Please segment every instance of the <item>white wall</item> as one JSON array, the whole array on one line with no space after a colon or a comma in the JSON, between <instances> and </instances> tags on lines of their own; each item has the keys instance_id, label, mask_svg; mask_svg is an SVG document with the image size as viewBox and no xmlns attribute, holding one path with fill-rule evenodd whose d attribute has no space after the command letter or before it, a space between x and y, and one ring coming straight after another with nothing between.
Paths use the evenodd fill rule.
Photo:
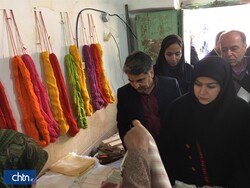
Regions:
<instances>
[{"instance_id":1,"label":"white wall","mask_svg":"<svg viewBox=\"0 0 250 188\"><path fill-rule=\"evenodd\" d=\"M128 6L129 11L139 11L151 9L151 10L155 9L159 9L174 8L179 1L180 0L141 0L137 1L133 0L124 0L124 3L129 5Z\"/></svg>"},{"instance_id":2,"label":"white wall","mask_svg":"<svg viewBox=\"0 0 250 188\"><path fill-rule=\"evenodd\" d=\"M64 57L67 53L68 47L65 42L62 27L60 23L61 21L60 12L68 12L72 26L73 32L75 36L75 27L77 15L83 8L92 8L101 10L111 14L117 14L125 20L125 11L123 2L115 0L26 0L0 0L0 16L2 19L0 26L0 34L1 38L0 47L0 80L5 88L5 92L7 96L13 113L18 125L18 131L22 132L21 117L22 116L13 82L12 64L8 61L13 57L13 53L6 29L6 24L3 14L3 9L12 9L16 20L21 37L28 54L33 58L38 72L44 84L43 70L39 58L40 51L36 43L37 42L34 12L34 7L43 14L44 21L49 35L53 51L57 55L66 83L68 83L65 73ZM99 41L103 49L103 58L105 67L105 71L115 96L117 88L124 84L123 75L121 68L125 59L128 54L126 28L125 24L116 16L110 16L109 22L103 23L100 17L100 12L89 10L82 12L84 19L84 24L88 31L87 13L92 14L94 21ZM110 104L105 108L94 113L91 117L87 117L88 125L88 129L82 129L76 136L72 138L68 135L60 136L58 140L45 148L49 154L49 159L46 167L60 158L71 152L84 153L88 154L91 149L98 144L102 138L109 136L116 131L116 104ZM104 35L111 32L113 36L106 43L104 40ZM82 32L78 32L80 36ZM13 33L15 33L13 28Z\"/></svg>"}]
</instances>

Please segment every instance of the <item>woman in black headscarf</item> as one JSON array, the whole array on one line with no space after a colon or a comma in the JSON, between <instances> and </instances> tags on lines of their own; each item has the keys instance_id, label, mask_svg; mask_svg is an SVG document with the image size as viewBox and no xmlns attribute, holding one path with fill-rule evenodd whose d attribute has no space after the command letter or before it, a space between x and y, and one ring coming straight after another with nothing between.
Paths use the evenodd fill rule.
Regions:
<instances>
[{"instance_id":1,"label":"woman in black headscarf","mask_svg":"<svg viewBox=\"0 0 250 188\"><path fill-rule=\"evenodd\" d=\"M184 45L183 41L181 37L177 35L169 35L163 39L158 57L157 58L155 66L154 64L154 69L155 75L159 75L172 77L176 78L179 84L181 91L182 95L183 94L189 91L191 84L192 68L193 68L191 64L186 63L184 56Z\"/></svg>"},{"instance_id":2,"label":"woman in black headscarf","mask_svg":"<svg viewBox=\"0 0 250 188\"><path fill-rule=\"evenodd\" d=\"M167 115L166 123L159 137L160 143L165 143L159 146L159 150L172 184L177 180L198 186L202 186L207 185L211 186L232 187L249 187L250 173L250 167L249 163L250 155L250 109L247 103L243 100L237 97L233 83L231 69L229 64L219 57L208 57L199 61L194 68L194 73L192 81L193 88L191 92L184 95L175 101Z\"/></svg>"}]
</instances>

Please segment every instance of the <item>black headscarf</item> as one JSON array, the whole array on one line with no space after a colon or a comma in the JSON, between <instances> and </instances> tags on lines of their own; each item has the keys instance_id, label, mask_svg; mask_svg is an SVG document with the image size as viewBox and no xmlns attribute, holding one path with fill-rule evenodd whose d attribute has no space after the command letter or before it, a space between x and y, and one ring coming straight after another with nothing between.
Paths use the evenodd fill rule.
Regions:
<instances>
[{"instance_id":1,"label":"black headscarf","mask_svg":"<svg viewBox=\"0 0 250 188\"><path fill-rule=\"evenodd\" d=\"M216 185L226 187L242 187L245 182L241 183L243 177L244 181L249 175L248 171L249 157L248 151L249 145L249 125L249 106L242 100L237 97L232 78L231 66L221 58L212 56L203 59L195 64L192 81L192 88L196 79L201 76L209 77L215 79L220 85L221 90L216 98L210 103L206 105L199 103L198 99L195 97L193 89L188 93L179 98L173 103L166 119L166 124L161 131L158 142L160 151L165 167L168 172L171 182L177 179L190 184L194 184L200 187L207 183L208 177L208 185ZM196 170L191 173L191 167Z\"/></svg>"},{"instance_id":2,"label":"black headscarf","mask_svg":"<svg viewBox=\"0 0 250 188\"><path fill-rule=\"evenodd\" d=\"M164 73L168 76L177 78L178 77L182 77L183 75L185 59L184 58L184 45L183 41L181 37L177 35L168 35L168 36L164 38L161 44L161 46L159 54L156 61L155 68L159 70L160 75L163 75ZM182 56L180 60L176 66L170 66L166 60L164 54L166 49L173 44L178 44L182 49Z\"/></svg>"},{"instance_id":3,"label":"black headscarf","mask_svg":"<svg viewBox=\"0 0 250 188\"><path fill-rule=\"evenodd\" d=\"M184 45L183 41L181 37L173 34L174 35L169 35L163 39L159 53L154 68L155 75L159 75L171 77L176 78L179 84L182 93L186 93L189 89L190 87L192 70L192 66L188 67L189 66L186 62L185 60L184 49ZM166 60L165 55L165 51L171 44L177 44L181 47L182 51L182 55L180 60L179 61L176 66L170 66Z\"/></svg>"},{"instance_id":4,"label":"black headscarf","mask_svg":"<svg viewBox=\"0 0 250 188\"><path fill-rule=\"evenodd\" d=\"M223 117L231 103L236 97L237 96L233 82L232 76L231 65L221 58L217 56L210 56L212 57L207 57L201 60L197 63L195 64L193 74L192 85L194 85L195 80L199 77L203 76L212 78L218 82L221 88L221 89L218 95L215 100L210 103L206 105L200 104L198 100L194 95L194 91L192 88L192 93L195 101L194 106L195 110L194 111L198 114L194 115L200 117L197 119L203 119L201 118L204 114L204 116L208 117L208 113L209 114L214 117L213 119L221 119L225 118Z\"/></svg>"}]
</instances>

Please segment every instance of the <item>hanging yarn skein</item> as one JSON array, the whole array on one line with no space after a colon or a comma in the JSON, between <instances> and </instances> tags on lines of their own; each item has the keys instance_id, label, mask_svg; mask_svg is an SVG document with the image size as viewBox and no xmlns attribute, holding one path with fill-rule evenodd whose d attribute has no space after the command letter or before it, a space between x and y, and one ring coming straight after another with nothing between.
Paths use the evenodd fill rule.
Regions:
<instances>
[{"instance_id":1,"label":"hanging yarn skein","mask_svg":"<svg viewBox=\"0 0 250 188\"><path fill-rule=\"evenodd\" d=\"M69 80L70 91L72 95L73 100L73 104L76 110L76 114L77 122L78 127L84 129L88 127L86 117L84 102L80 83L79 82L79 78L77 70L77 66L75 62L74 57L68 52L68 48L66 48L66 53L64 60ZM60 13L61 17L61 21L65 35L65 46L67 46L70 44L74 44L74 38L71 30L69 18L67 12L63 13L62 12Z\"/></svg>"},{"instance_id":2,"label":"hanging yarn skein","mask_svg":"<svg viewBox=\"0 0 250 188\"><path fill-rule=\"evenodd\" d=\"M54 116L59 126L60 132L61 135L65 135L68 131L70 127L68 123L62 108L60 101L60 97L59 90L57 84L56 78L54 74L53 68L50 61L49 56L49 51L53 51L51 45L49 41L49 37L44 23L41 11L39 12L40 14L40 20L39 20L37 15L37 11L34 11L35 15L35 19L38 33L40 41L39 42L41 49L40 57L42 62L45 75L45 79L47 87L48 94L50 99L51 109ZM42 44L44 44L45 52L42 48Z\"/></svg>"},{"instance_id":3,"label":"hanging yarn skein","mask_svg":"<svg viewBox=\"0 0 250 188\"><path fill-rule=\"evenodd\" d=\"M56 141L59 136L59 128L58 124L54 118L49 105L49 100L46 89L44 85L40 79L36 70L34 62L31 57L27 54L25 54L21 56L21 57L30 73L31 81L33 85L35 94L37 95L40 106L41 112L45 119L48 124L48 128L50 135L50 139L52 143Z\"/></svg>"},{"instance_id":4,"label":"hanging yarn skein","mask_svg":"<svg viewBox=\"0 0 250 188\"><path fill-rule=\"evenodd\" d=\"M59 90L59 97L62 108L65 116L69 125L69 133L72 137L76 135L79 131L79 129L73 115L66 90L66 86L65 83L60 67L58 59L54 53L50 53L49 56L49 57L53 70L56 80L57 85Z\"/></svg>"},{"instance_id":5,"label":"hanging yarn skein","mask_svg":"<svg viewBox=\"0 0 250 188\"><path fill-rule=\"evenodd\" d=\"M53 116L50 109L47 94L45 87L41 81L36 70L35 65L31 57L26 53L26 49L23 44L17 25L15 19L14 15L12 10L10 10L12 19L15 27L18 38L19 43L23 54L21 58L26 66L30 74L30 78L33 85L34 91L37 97L39 104L40 109L43 116L48 125L48 129L50 136L50 142L55 142L59 135L59 130L58 125Z\"/></svg>"},{"instance_id":6,"label":"hanging yarn skein","mask_svg":"<svg viewBox=\"0 0 250 188\"><path fill-rule=\"evenodd\" d=\"M27 135L34 139L43 147L47 146L50 142L50 137L48 129L48 125L43 116L40 110L40 108L38 100L36 95L34 91L33 85L31 81L29 72L20 56L14 56L11 61L13 65L14 79L15 86L18 96L19 103L22 111L22 120L24 127L25 131Z\"/></svg>"},{"instance_id":7,"label":"hanging yarn skein","mask_svg":"<svg viewBox=\"0 0 250 188\"><path fill-rule=\"evenodd\" d=\"M14 82L15 88L17 92L18 99L22 113L22 124L24 127L25 133L32 138L37 141L39 145L43 147L47 146L50 142L50 136L48 130L48 125L43 116L40 110L40 106L32 84L29 71L25 65L22 59L18 54L18 52L12 32L10 24L11 18L7 17L7 12L8 11L4 10L4 17L5 15L7 29L10 39L14 55L14 56L11 60L13 67Z\"/></svg>"},{"instance_id":8,"label":"hanging yarn skein","mask_svg":"<svg viewBox=\"0 0 250 188\"><path fill-rule=\"evenodd\" d=\"M77 47L75 46L77 45L70 45L69 50L70 54L74 57L74 62L76 63L77 69L77 73L79 77L79 81L81 88L82 95L84 100L85 110L87 116L91 116L93 112L93 107L92 107L89 94L86 82L86 77L85 75L83 63L79 52Z\"/></svg>"},{"instance_id":9,"label":"hanging yarn skein","mask_svg":"<svg viewBox=\"0 0 250 188\"><path fill-rule=\"evenodd\" d=\"M98 39L94 22L92 15L93 14L89 15L88 13L89 31L91 37L90 39L92 43L89 47L89 55L93 60L93 65L95 72L95 77L97 81L97 85L100 92L101 96L104 101L105 104L104 105L106 106L114 101L114 99L112 95L110 95L111 91L105 75L104 72L104 68L102 58L102 51L100 51L101 47L98 41ZM96 44L99 44L99 50ZM105 85L103 84L104 82L105 84Z\"/></svg>"},{"instance_id":10,"label":"hanging yarn skein","mask_svg":"<svg viewBox=\"0 0 250 188\"><path fill-rule=\"evenodd\" d=\"M107 105L107 102L104 101L101 96L99 91L97 82L96 78L95 69L95 65L92 57L90 51L90 47L87 45L83 45L82 50L83 55L86 68L86 69L88 80L91 96L91 103L95 111L98 110Z\"/></svg>"},{"instance_id":11,"label":"hanging yarn skein","mask_svg":"<svg viewBox=\"0 0 250 188\"><path fill-rule=\"evenodd\" d=\"M95 64L97 68L96 67L96 71L98 82L101 86L104 92L104 95L106 99L110 103L114 103L115 101L115 99L112 92L110 85L106 76L104 68L103 55L103 51L100 43L95 43L97 44L91 44L90 47L91 52L94 59Z\"/></svg>"},{"instance_id":12,"label":"hanging yarn skein","mask_svg":"<svg viewBox=\"0 0 250 188\"><path fill-rule=\"evenodd\" d=\"M6 95L5 92L4 87L0 81L0 102L1 100L0 107L0 128L3 129L11 129L17 131L17 129L16 120L15 120L11 109Z\"/></svg>"},{"instance_id":13,"label":"hanging yarn skein","mask_svg":"<svg viewBox=\"0 0 250 188\"><path fill-rule=\"evenodd\" d=\"M88 127L86 117L85 111L84 102L79 81L79 77L78 77L76 64L74 58L71 54L67 54L65 57L65 62L69 77L70 87L71 92L73 96L73 100L76 107L77 113L77 124L79 128L84 128L84 129Z\"/></svg>"},{"instance_id":14,"label":"hanging yarn skein","mask_svg":"<svg viewBox=\"0 0 250 188\"><path fill-rule=\"evenodd\" d=\"M49 53L48 51L44 51L40 53L41 61L42 61L46 79L47 88L51 106L52 112L59 126L61 136L67 133L69 129L69 126L66 119L62 109L59 97L59 93L55 77L53 73L53 71L49 58Z\"/></svg>"}]
</instances>

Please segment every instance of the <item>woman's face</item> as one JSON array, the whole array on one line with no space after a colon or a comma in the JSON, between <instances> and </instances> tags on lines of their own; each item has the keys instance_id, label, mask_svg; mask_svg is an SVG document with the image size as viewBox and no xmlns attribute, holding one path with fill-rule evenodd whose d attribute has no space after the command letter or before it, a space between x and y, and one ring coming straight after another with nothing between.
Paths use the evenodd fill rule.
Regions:
<instances>
[{"instance_id":1,"label":"woman's face","mask_svg":"<svg viewBox=\"0 0 250 188\"><path fill-rule=\"evenodd\" d=\"M167 46L169 47L165 49L164 55L167 62L170 66L176 66L180 60L182 56L182 48L177 44L173 44L169 46Z\"/></svg>"},{"instance_id":2,"label":"woman's face","mask_svg":"<svg viewBox=\"0 0 250 188\"><path fill-rule=\"evenodd\" d=\"M197 78L194 84L194 93L199 102L204 105L211 103L214 99L215 100L219 93L221 89L221 88L218 82L215 80L209 77L197 77Z\"/></svg>"}]
</instances>

